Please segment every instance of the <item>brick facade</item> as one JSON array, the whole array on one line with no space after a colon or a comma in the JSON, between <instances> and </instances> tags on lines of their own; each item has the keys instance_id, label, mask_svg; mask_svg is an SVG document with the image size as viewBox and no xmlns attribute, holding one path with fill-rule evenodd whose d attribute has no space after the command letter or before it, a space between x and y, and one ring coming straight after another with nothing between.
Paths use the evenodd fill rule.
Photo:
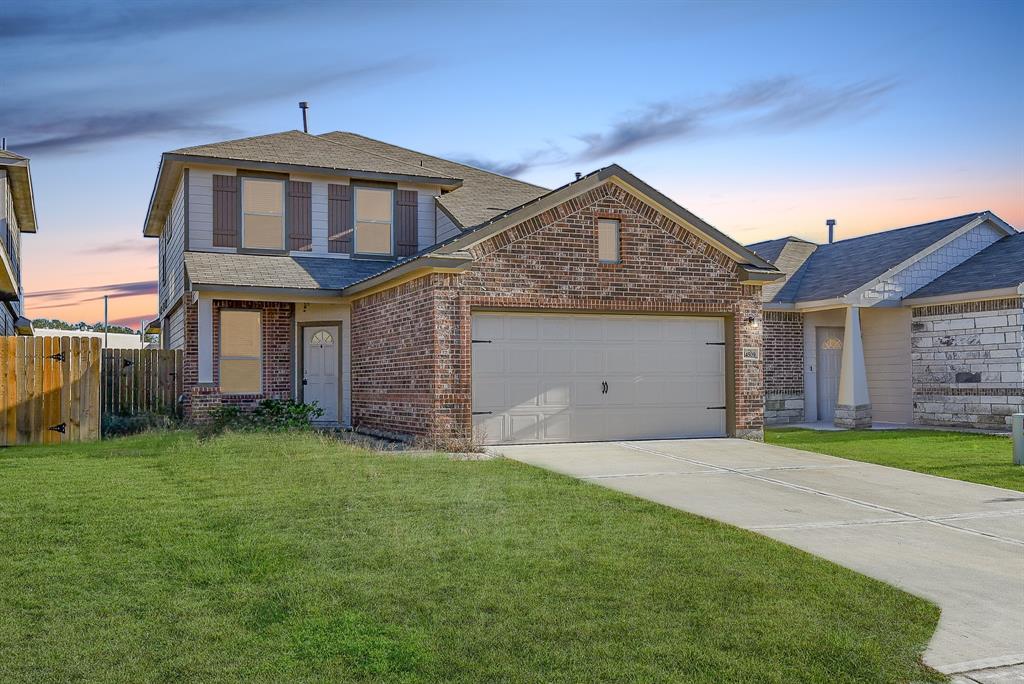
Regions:
<instances>
[{"instance_id":1,"label":"brick facade","mask_svg":"<svg viewBox=\"0 0 1024 684\"><path fill-rule=\"evenodd\" d=\"M761 318L760 288L740 284L735 263L703 240L610 182L515 226L471 248L476 261L460 274L433 274L355 301L352 307L352 412L354 425L438 438L467 436L472 430L471 314L474 309L503 309L545 311L707 314L727 316L733 342L733 399L735 434L760 438L763 426L763 374L761 360L743 360L743 347L761 349L761 327L748 324L748 317ZM620 219L621 263L603 264L597 260L597 218Z\"/></svg>"},{"instance_id":2,"label":"brick facade","mask_svg":"<svg viewBox=\"0 0 1024 684\"><path fill-rule=\"evenodd\" d=\"M213 300L213 383L201 385L198 381L198 305L192 302L190 293L185 294L185 343L183 354L184 413L187 419L201 422L209 411L221 405L234 405L249 410L265 398L287 399L293 396L293 357L294 304L285 302L261 302L226 300ZM262 361L262 392L255 394L224 395L219 392L219 357L220 311L226 309L257 309L261 311Z\"/></svg>"},{"instance_id":3,"label":"brick facade","mask_svg":"<svg viewBox=\"0 0 1024 684\"><path fill-rule=\"evenodd\" d=\"M915 423L940 426L1009 429L1010 414L1024 409L1024 298L1003 299L917 307L913 308L912 349Z\"/></svg>"},{"instance_id":4,"label":"brick facade","mask_svg":"<svg viewBox=\"0 0 1024 684\"><path fill-rule=\"evenodd\" d=\"M764 311L764 350L765 424L772 425L802 422L805 416L804 405L804 338L803 315L797 311Z\"/></svg>"}]
</instances>

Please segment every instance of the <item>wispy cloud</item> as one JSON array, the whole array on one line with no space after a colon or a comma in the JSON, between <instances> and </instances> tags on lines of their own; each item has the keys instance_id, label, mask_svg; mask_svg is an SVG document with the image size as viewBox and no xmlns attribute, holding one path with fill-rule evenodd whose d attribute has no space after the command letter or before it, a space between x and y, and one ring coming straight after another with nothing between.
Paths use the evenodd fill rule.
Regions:
<instances>
[{"instance_id":1,"label":"wispy cloud","mask_svg":"<svg viewBox=\"0 0 1024 684\"><path fill-rule=\"evenodd\" d=\"M74 288L69 288L29 292L24 295L28 305L35 309L53 309L77 306L84 302L88 302L102 300L103 296L107 296L112 299L145 295L154 295L158 292L156 280L124 283L117 283Z\"/></svg>"},{"instance_id":2,"label":"wispy cloud","mask_svg":"<svg viewBox=\"0 0 1024 684\"><path fill-rule=\"evenodd\" d=\"M867 80L836 86L815 86L797 77L779 77L749 83L695 103L675 101L656 102L620 118L607 131L584 133L578 137L585 145L576 158L581 161L591 161L629 152L662 142L730 133L777 133L808 127L830 119L857 119L876 111L883 96L895 87L895 81L882 79Z\"/></svg>"},{"instance_id":3,"label":"wispy cloud","mask_svg":"<svg viewBox=\"0 0 1024 684\"><path fill-rule=\"evenodd\" d=\"M568 162L592 162L628 153L661 143L723 135L744 135L781 133L810 127L831 120L855 120L869 115L880 109L883 98L898 84L890 79L872 79L837 85L817 86L795 76L781 76L745 83L727 91L696 99L679 99L654 102L619 117L606 130L585 132L576 136L582 147L569 154L559 147L533 151L516 160L498 160L463 157L466 163L509 176L516 176L538 166Z\"/></svg>"},{"instance_id":4,"label":"wispy cloud","mask_svg":"<svg viewBox=\"0 0 1024 684\"><path fill-rule=\"evenodd\" d=\"M107 242L90 247L81 249L75 251L76 254L85 256L98 255L125 254L138 254L150 256L157 254L157 241L152 239L143 239L133 240L128 239L121 241Z\"/></svg>"}]
</instances>

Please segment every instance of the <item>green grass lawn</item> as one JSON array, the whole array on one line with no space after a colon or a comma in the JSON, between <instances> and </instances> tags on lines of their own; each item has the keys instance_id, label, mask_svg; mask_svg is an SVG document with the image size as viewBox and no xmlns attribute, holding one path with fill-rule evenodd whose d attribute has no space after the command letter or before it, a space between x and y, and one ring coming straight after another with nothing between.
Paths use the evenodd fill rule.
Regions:
<instances>
[{"instance_id":1,"label":"green grass lawn","mask_svg":"<svg viewBox=\"0 0 1024 684\"><path fill-rule=\"evenodd\" d=\"M229 435L200 443L191 433L166 433L75 446L13 448L0 452L0 682L53 681L742 682L885 682L942 680L918 662L938 620L935 605L763 537L508 460L461 461L435 456L372 453L312 435Z\"/></svg>"},{"instance_id":2,"label":"green grass lawn","mask_svg":"<svg viewBox=\"0 0 1024 684\"><path fill-rule=\"evenodd\" d=\"M1004 436L923 430L823 431L786 428L765 430L766 441L772 444L973 482L1024 491L1024 467L1013 466L1012 441Z\"/></svg>"}]
</instances>

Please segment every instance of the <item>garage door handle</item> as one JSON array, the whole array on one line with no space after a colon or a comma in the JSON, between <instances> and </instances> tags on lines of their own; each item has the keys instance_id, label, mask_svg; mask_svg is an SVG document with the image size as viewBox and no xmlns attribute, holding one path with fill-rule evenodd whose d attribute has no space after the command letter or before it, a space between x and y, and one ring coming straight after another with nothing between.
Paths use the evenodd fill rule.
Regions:
<instances>
[{"instance_id":1,"label":"garage door handle","mask_svg":"<svg viewBox=\"0 0 1024 684\"><path fill-rule=\"evenodd\" d=\"M711 406L705 408L708 410L726 410L727 406L722 405L724 406Z\"/></svg>"},{"instance_id":2,"label":"garage door handle","mask_svg":"<svg viewBox=\"0 0 1024 684\"><path fill-rule=\"evenodd\" d=\"M473 410L472 415L490 415L494 412L490 411L474 411Z\"/></svg>"}]
</instances>

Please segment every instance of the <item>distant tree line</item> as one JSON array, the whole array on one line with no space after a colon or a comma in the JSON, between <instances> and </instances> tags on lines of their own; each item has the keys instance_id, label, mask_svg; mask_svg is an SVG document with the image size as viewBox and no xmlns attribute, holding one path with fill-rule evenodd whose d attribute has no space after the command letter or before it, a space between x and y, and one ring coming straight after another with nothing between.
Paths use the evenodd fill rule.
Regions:
<instances>
[{"instance_id":1,"label":"distant tree line","mask_svg":"<svg viewBox=\"0 0 1024 684\"><path fill-rule=\"evenodd\" d=\"M34 328L49 329L101 332L134 334L138 334L137 331L126 326L116 325L109 325L106 329L102 322L98 322L93 324L88 324L83 321L76 323L71 323L57 319L53 319L37 318L32 321Z\"/></svg>"}]
</instances>

